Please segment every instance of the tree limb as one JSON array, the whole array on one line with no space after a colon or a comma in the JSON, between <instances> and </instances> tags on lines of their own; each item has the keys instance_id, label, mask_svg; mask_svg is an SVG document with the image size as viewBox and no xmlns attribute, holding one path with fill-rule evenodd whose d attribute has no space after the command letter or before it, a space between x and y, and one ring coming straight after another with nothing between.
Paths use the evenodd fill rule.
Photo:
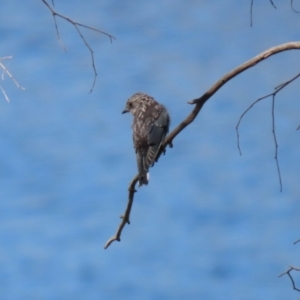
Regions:
<instances>
[{"instance_id":1,"label":"tree limb","mask_svg":"<svg viewBox=\"0 0 300 300\"><path fill-rule=\"evenodd\" d=\"M190 104L195 104L195 106L191 112L166 138L161 146L160 150L158 154L158 159L162 153L165 153L167 145L168 146L172 147L174 138L186 127L193 122L202 108L206 101L210 99L223 85L236 76L241 73L254 66L264 60L275 54L285 51L291 50L300 49L300 42L291 42L283 44L271 48L265 51L239 66L226 74L222 77L213 85L200 97L188 102ZM136 175L130 184L129 189L129 198L126 210L124 216L121 217L122 221L117 231L116 235L109 239L105 245L105 249L107 249L113 241L120 241L120 237L123 229L127 222L129 225L129 218L130 212L132 205L135 191L135 186L138 180L138 176ZM281 85L278 89L283 87Z\"/></svg>"}]
</instances>

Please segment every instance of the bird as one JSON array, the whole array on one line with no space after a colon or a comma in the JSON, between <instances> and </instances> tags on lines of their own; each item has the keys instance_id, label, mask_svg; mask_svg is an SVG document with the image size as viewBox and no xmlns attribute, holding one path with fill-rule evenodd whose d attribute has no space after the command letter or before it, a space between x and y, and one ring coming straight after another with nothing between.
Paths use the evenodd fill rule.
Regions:
<instances>
[{"instance_id":1,"label":"bird","mask_svg":"<svg viewBox=\"0 0 300 300\"><path fill-rule=\"evenodd\" d=\"M127 101L125 109L122 112L123 114L129 112L133 115L133 121L132 125L133 135L133 141L136 155L138 170L138 176L139 186L147 185L149 180L149 168L155 164L160 147L169 131L170 119L169 113L165 107L159 103L152 97L144 93L139 92L131 96Z\"/></svg>"}]
</instances>

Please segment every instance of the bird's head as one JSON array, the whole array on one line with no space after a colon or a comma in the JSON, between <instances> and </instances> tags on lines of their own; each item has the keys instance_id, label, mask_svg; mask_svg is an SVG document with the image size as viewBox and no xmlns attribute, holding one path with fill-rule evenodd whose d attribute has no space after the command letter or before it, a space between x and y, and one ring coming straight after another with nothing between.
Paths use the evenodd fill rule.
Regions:
<instances>
[{"instance_id":1,"label":"bird's head","mask_svg":"<svg viewBox=\"0 0 300 300\"><path fill-rule=\"evenodd\" d=\"M148 98L152 98L147 95L142 93L136 93L128 99L125 109L122 112L122 114L129 112L135 115L135 114L139 109L143 109L143 108L147 103Z\"/></svg>"}]
</instances>

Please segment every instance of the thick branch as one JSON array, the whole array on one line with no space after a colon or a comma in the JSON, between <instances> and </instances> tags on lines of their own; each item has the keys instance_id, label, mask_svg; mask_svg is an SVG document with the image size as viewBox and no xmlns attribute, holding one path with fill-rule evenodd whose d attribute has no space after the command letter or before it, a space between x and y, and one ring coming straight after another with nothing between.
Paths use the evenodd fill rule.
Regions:
<instances>
[{"instance_id":1,"label":"thick branch","mask_svg":"<svg viewBox=\"0 0 300 300\"><path fill-rule=\"evenodd\" d=\"M174 138L186 127L193 122L202 108L206 101L210 99L223 85L236 76L241 73L273 55L284 51L296 49L300 49L300 42L292 42L284 44L269 49L265 51L226 74L222 77L206 92L202 96L187 103L192 104L196 104L192 111L166 138L161 147L157 160L161 154L165 152L168 145L172 147ZM138 180L138 176L135 176L131 183L129 187L129 198L126 210L124 216L121 216L122 220L117 231L116 235L109 239L104 248L107 249L113 241L120 241L120 237L123 229L127 222L129 225L129 217L133 201L135 191L135 186Z\"/></svg>"}]
</instances>

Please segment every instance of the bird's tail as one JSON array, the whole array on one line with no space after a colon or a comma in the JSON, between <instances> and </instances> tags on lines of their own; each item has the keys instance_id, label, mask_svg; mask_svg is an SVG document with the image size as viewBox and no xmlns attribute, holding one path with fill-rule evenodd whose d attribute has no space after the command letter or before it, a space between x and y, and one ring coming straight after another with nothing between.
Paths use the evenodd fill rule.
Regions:
<instances>
[{"instance_id":1,"label":"bird's tail","mask_svg":"<svg viewBox=\"0 0 300 300\"><path fill-rule=\"evenodd\" d=\"M139 186L146 185L148 184L149 180L149 174L148 172L144 170L145 171L140 172L139 175Z\"/></svg>"},{"instance_id":2,"label":"bird's tail","mask_svg":"<svg viewBox=\"0 0 300 300\"><path fill-rule=\"evenodd\" d=\"M149 175L148 171L149 167L145 164L145 159L147 151L148 150L141 148L143 149L139 149L136 153L137 157L137 162L139 175L139 186L146 185L148 184L149 179Z\"/></svg>"}]
</instances>

